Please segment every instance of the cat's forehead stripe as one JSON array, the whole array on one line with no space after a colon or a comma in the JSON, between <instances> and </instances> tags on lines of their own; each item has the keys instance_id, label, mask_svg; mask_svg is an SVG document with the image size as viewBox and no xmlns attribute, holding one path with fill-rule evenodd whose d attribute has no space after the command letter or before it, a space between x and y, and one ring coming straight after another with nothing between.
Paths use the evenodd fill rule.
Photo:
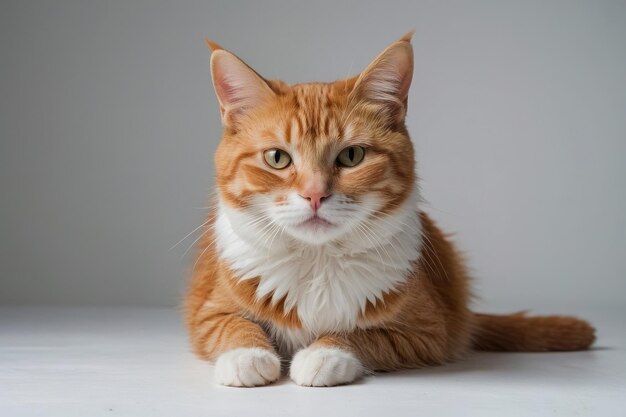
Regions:
<instances>
[{"instance_id":1,"label":"cat's forehead stripe","mask_svg":"<svg viewBox=\"0 0 626 417\"><path fill-rule=\"evenodd\" d=\"M283 120L281 138L288 144L293 144L303 152L320 155L322 148L327 148L328 144L341 138L343 133L342 118L335 101L331 96L331 90L329 86L324 84L312 84L310 85L300 85L293 89L291 95L290 106L288 114Z\"/></svg>"}]
</instances>

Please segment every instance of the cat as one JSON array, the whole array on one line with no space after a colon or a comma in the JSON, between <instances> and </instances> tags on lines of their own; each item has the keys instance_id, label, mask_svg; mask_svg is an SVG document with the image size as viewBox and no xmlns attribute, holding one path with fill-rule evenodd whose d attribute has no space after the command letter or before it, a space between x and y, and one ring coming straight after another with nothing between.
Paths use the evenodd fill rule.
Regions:
<instances>
[{"instance_id":1,"label":"cat","mask_svg":"<svg viewBox=\"0 0 626 417\"><path fill-rule=\"evenodd\" d=\"M588 349L595 340L594 330L587 322L568 316L529 317L522 313L507 315L476 314L469 309L470 295L468 273L462 258L443 231L420 208L413 147L405 125L407 99L413 72L413 53L410 33L388 46L359 76L330 83L289 84L265 79L237 57L209 40L212 79L220 107L224 135L215 154L217 198L206 222L185 303L185 315L192 346L199 357L215 362L215 381L226 386L261 386L279 379L282 365L289 363L289 375L295 383L305 386L333 386L353 382L366 373L438 365L460 358L472 349L507 351L563 351Z\"/></svg>"}]
</instances>

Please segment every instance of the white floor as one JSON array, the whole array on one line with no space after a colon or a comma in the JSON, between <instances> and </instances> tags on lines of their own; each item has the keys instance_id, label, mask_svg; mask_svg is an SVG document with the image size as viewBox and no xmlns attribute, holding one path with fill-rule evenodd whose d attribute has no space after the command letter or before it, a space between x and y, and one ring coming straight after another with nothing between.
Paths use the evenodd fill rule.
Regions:
<instances>
[{"instance_id":1,"label":"white floor","mask_svg":"<svg viewBox=\"0 0 626 417\"><path fill-rule=\"evenodd\" d=\"M369 377L354 385L331 388L305 388L296 386L286 378L271 386L251 389L227 388L214 385L211 366L195 358L189 351L180 315L173 310L118 308L114 309L2 308L0 312L0 417L39 416L53 417L138 416L305 416L456 416L626 416L626 328L623 317L613 314L586 314L598 328L599 341L594 351L569 353L519 354L478 353L465 361L443 367Z\"/></svg>"}]
</instances>

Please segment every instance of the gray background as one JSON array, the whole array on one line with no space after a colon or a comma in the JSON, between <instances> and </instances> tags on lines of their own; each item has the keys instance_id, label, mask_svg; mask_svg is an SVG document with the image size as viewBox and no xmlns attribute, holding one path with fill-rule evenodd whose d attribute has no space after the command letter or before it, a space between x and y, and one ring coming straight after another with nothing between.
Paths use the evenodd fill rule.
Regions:
<instances>
[{"instance_id":1,"label":"gray background","mask_svg":"<svg viewBox=\"0 0 626 417\"><path fill-rule=\"evenodd\" d=\"M220 136L218 109L209 78L209 54L202 40L206 35L244 58L263 75L292 82L328 81L357 73L389 43L414 27L416 66L407 122L417 147L423 191L432 213L467 253L482 308L533 308L549 311L585 305L618 305L624 303L626 259L626 165L626 1L608 1L282 2L274 1L16 1L0 3L0 304L116 304L170 306L179 304L191 259L181 257L194 238L167 250L201 222L213 179L212 155Z\"/></svg>"}]
</instances>

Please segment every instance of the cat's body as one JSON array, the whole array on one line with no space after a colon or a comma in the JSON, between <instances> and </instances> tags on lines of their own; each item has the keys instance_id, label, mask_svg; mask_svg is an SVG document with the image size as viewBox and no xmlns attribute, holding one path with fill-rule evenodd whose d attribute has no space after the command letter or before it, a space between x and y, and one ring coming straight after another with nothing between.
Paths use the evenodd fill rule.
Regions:
<instances>
[{"instance_id":1,"label":"cat's body","mask_svg":"<svg viewBox=\"0 0 626 417\"><path fill-rule=\"evenodd\" d=\"M306 245L292 239L268 239L267 246L247 241L234 230L246 228L243 222L231 224L233 216L224 215L225 207L220 207L214 228L217 245L223 248L221 256L236 274L239 281L258 279L255 295L260 299L267 297L276 304L284 297L283 310L297 310L299 325L295 328L273 324L273 317L265 318L264 325L275 338L281 354L290 355L295 350L307 346L318 337L328 333L349 331L357 327L366 327L370 324L362 314L369 303L374 305L383 301L384 295L402 286L406 280L407 271L412 269L412 263L418 259L421 239L421 228L415 210L416 204L406 206L401 215L393 217L386 240L393 241L397 247L390 243L380 247L373 245L360 230L346 238L351 247L346 251L345 242L335 242L325 245Z\"/></svg>"},{"instance_id":2,"label":"cat's body","mask_svg":"<svg viewBox=\"0 0 626 417\"><path fill-rule=\"evenodd\" d=\"M413 149L404 125L407 95L412 75L412 52L408 36L388 47L359 77L332 83L316 83L288 86L281 82L264 80L233 55L212 44L212 76L221 107L225 133L216 155L218 199L207 223L186 301L186 317L194 349L201 357L215 361L218 383L243 386L263 385L280 377L280 360L291 360L290 375L298 384L316 386L349 383L368 370L390 370L440 364L454 359L474 348L501 350L585 350L593 341L593 329L585 322L569 317L480 316L469 311L469 285L466 269L455 249L419 206L419 194L415 182Z\"/></svg>"}]
</instances>

